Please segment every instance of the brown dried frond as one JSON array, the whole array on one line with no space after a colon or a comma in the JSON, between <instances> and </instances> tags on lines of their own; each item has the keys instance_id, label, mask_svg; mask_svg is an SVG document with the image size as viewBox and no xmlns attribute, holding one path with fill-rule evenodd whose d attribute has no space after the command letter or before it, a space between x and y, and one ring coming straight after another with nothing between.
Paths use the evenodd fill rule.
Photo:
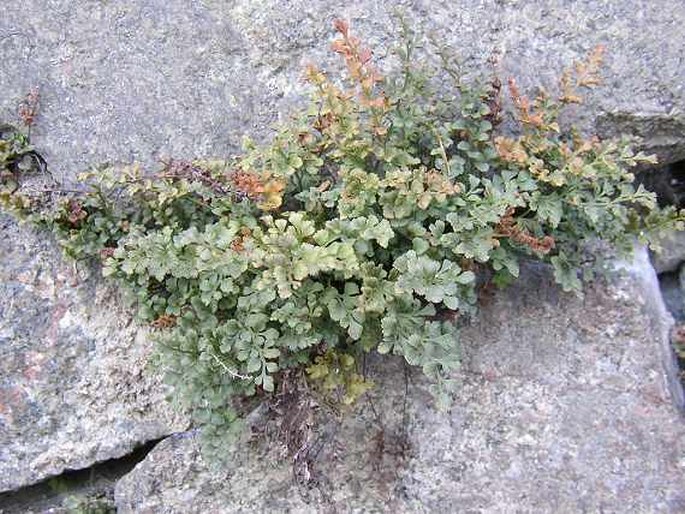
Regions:
<instances>
[{"instance_id":1,"label":"brown dried frond","mask_svg":"<svg viewBox=\"0 0 685 514\"><path fill-rule=\"evenodd\" d=\"M531 174L535 178L540 181L549 181L550 170L545 166L545 162L541 159L537 158L532 158L528 164L528 169Z\"/></svg>"},{"instance_id":2,"label":"brown dried frond","mask_svg":"<svg viewBox=\"0 0 685 514\"><path fill-rule=\"evenodd\" d=\"M177 317L172 315L162 315L153 321L151 324L152 327L158 329L164 329L171 328L175 326L177 321Z\"/></svg>"},{"instance_id":3,"label":"brown dried frond","mask_svg":"<svg viewBox=\"0 0 685 514\"><path fill-rule=\"evenodd\" d=\"M597 45L590 53L586 61L577 63L576 62L575 67L578 87L593 87L601 84L600 71L603 64L604 58L605 47L601 45Z\"/></svg>"},{"instance_id":4,"label":"brown dried frond","mask_svg":"<svg viewBox=\"0 0 685 514\"><path fill-rule=\"evenodd\" d=\"M257 174L243 171L238 171L232 174L231 179L236 190L251 199L259 199L265 190L263 181Z\"/></svg>"},{"instance_id":5,"label":"brown dried frond","mask_svg":"<svg viewBox=\"0 0 685 514\"><path fill-rule=\"evenodd\" d=\"M325 74L314 64L309 64L305 67L304 76L304 80L314 85L320 86L327 81Z\"/></svg>"},{"instance_id":6,"label":"brown dried frond","mask_svg":"<svg viewBox=\"0 0 685 514\"><path fill-rule=\"evenodd\" d=\"M440 194L449 195L460 193L460 188L459 184L453 184L448 178L438 171L432 170L426 172L424 175L424 181L427 187L428 191Z\"/></svg>"},{"instance_id":7,"label":"brown dried frond","mask_svg":"<svg viewBox=\"0 0 685 514\"><path fill-rule=\"evenodd\" d=\"M231 242L230 246L231 250L232 250L237 253L240 253L244 251L244 241L242 237L237 237Z\"/></svg>"},{"instance_id":8,"label":"brown dried frond","mask_svg":"<svg viewBox=\"0 0 685 514\"><path fill-rule=\"evenodd\" d=\"M190 161L178 159L171 159L167 161L163 161L164 167L162 173L158 175L158 178L166 179L179 180L184 179L202 183L217 193L224 194L229 193L226 185L217 178L208 170L196 165Z\"/></svg>"},{"instance_id":9,"label":"brown dried frond","mask_svg":"<svg viewBox=\"0 0 685 514\"><path fill-rule=\"evenodd\" d=\"M238 171L232 174L231 179L237 192L258 203L259 208L266 211L276 209L281 206L283 193L286 186L286 181L282 178L273 176L264 178L256 173L242 171Z\"/></svg>"},{"instance_id":10,"label":"brown dried frond","mask_svg":"<svg viewBox=\"0 0 685 514\"><path fill-rule=\"evenodd\" d=\"M38 113L40 96L38 88L35 88L29 92L19 105L18 114L23 124L27 127L31 127L33 124Z\"/></svg>"},{"instance_id":11,"label":"brown dried frond","mask_svg":"<svg viewBox=\"0 0 685 514\"><path fill-rule=\"evenodd\" d=\"M369 48L363 47L359 38L350 35L348 22L339 19L334 21L334 27L341 36L332 43L332 50L343 56L349 75L360 87L359 97L362 105L372 108L383 109L388 107L389 101L382 91L374 95L374 90L377 83L381 82L383 78L371 62L373 53Z\"/></svg>"},{"instance_id":12,"label":"brown dried frond","mask_svg":"<svg viewBox=\"0 0 685 514\"><path fill-rule=\"evenodd\" d=\"M313 128L319 132L323 132L331 126L334 120L333 113L325 113L327 114L317 116L313 123Z\"/></svg>"},{"instance_id":13,"label":"brown dried frond","mask_svg":"<svg viewBox=\"0 0 685 514\"><path fill-rule=\"evenodd\" d=\"M116 248L112 247L106 247L100 250L100 257L103 261L109 258L113 257L114 254L116 250Z\"/></svg>"},{"instance_id":14,"label":"brown dried frond","mask_svg":"<svg viewBox=\"0 0 685 514\"><path fill-rule=\"evenodd\" d=\"M507 237L515 242L529 247L534 251L538 253L545 254L549 253L555 246L555 241L553 237L549 236L545 236L541 238L537 238L531 235L516 225L516 221L514 217L514 208L509 208L501 220L497 227L498 237Z\"/></svg>"},{"instance_id":15,"label":"brown dried frond","mask_svg":"<svg viewBox=\"0 0 685 514\"><path fill-rule=\"evenodd\" d=\"M349 24L346 20L340 19L339 18L334 20L333 24L336 31L337 31L344 36L348 36L349 30Z\"/></svg>"},{"instance_id":16,"label":"brown dried frond","mask_svg":"<svg viewBox=\"0 0 685 514\"><path fill-rule=\"evenodd\" d=\"M540 128L544 126L544 117L542 112L532 109L531 103L527 96L521 94L514 78L510 78L508 82L510 95L515 106L518 112L518 119L522 124Z\"/></svg>"},{"instance_id":17,"label":"brown dried frond","mask_svg":"<svg viewBox=\"0 0 685 514\"><path fill-rule=\"evenodd\" d=\"M561 94L559 98L560 102L568 104L574 103L578 104L582 103L582 97L576 91L571 70L567 69L563 73L560 80L560 84Z\"/></svg>"},{"instance_id":18,"label":"brown dried frond","mask_svg":"<svg viewBox=\"0 0 685 514\"><path fill-rule=\"evenodd\" d=\"M601 84L600 72L604 61L605 46L597 45L589 54L586 60L574 63L573 68L564 70L560 80L560 87L561 93L559 97L559 101L566 104L577 103L582 103L582 96L578 93L578 88L583 87L591 88Z\"/></svg>"},{"instance_id":19,"label":"brown dried frond","mask_svg":"<svg viewBox=\"0 0 685 514\"><path fill-rule=\"evenodd\" d=\"M310 132L312 131L300 131L297 135L297 139L300 144L300 145L305 146L310 145L313 141L314 143L314 135Z\"/></svg>"},{"instance_id":20,"label":"brown dried frond","mask_svg":"<svg viewBox=\"0 0 685 514\"><path fill-rule=\"evenodd\" d=\"M240 229L240 234L231 242L230 247L234 252L240 253L245 250L245 243L247 239L251 236L251 231L248 227L244 227Z\"/></svg>"},{"instance_id":21,"label":"brown dried frond","mask_svg":"<svg viewBox=\"0 0 685 514\"><path fill-rule=\"evenodd\" d=\"M490 122L493 127L497 127L503 121L502 113L503 109L502 102L502 83L498 77L494 77L491 81L489 90L486 98L486 102L490 111L484 118Z\"/></svg>"},{"instance_id":22,"label":"brown dried frond","mask_svg":"<svg viewBox=\"0 0 685 514\"><path fill-rule=\"evenodd\" d=\"M495 148L500 158L507 162L521 164L526 164L528 159L528 155L520 140L511 139L505 137L497 136L494 141Z\"/></svg>"},{"instance_id":23,"label":"brown dried frond","mask_svg":"<svg viewBox=\"0 0 685 514\"><path fill-rule=\"evenodd\" d=\"M273 177L265 181L264 188L264 193L258 205L260 209L267 211L276 209L281 206L283 194L287 182L283 179L278 177Z\"/></svg>"},{"instance_id":24,"label":"brown dried frond","mask_svg":"<svg viewBox=\"0 0 685 514\"><path fill-rule=\"evenodd\" d=\"M67 205L67 209L68 215L67 219L72 226L76 226L83 220L87 217L87 213L79 201L74 199L70 199Z\"/></svg>"}]
</instances>

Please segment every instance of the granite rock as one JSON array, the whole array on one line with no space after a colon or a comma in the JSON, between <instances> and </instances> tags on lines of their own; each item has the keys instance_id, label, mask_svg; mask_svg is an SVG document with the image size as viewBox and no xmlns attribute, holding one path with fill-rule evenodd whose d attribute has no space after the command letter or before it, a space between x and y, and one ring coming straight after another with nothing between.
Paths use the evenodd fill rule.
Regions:
<instances>
[{"instance_id":1,"label":"granite rock","mask_svg":"<svg viewBox=\"0 0 685 514\"><path fill-rule=\"evenodd\" d=\"M73 181L76 172L104 162L154 162L162 157L224 156L237 150L242 133L266 138L269 124L285 116L303 97L301 73L305 63L316 60L332 71L338 65L328 49L333 18L342 17L374 48L384 70L395 65L388 49L397 42L397 25L387 3L364 0L221 1L139 0L31 0L0 3L0 122L13 121L19 100L33 87L41 88L41 110L32 136L55 176ZM179 423L161 402L158 387L139 378L150 342L132 325L113 292L93 279L71 286L70 265L63 264L49 241L3 221L0 231L2 394L0 401L0 483L3 488L19 487L68 468L76 468L123 453L135 443L173 432ZM600 0L404 0L393 3L418 29L454 46L466 68L489 74L487 61L493 53L500 56L499 74L516 77L525 91L541 83L551 89L561 69L600 43L608 47L605 87L592 93L571 119L604 137L626 132L643 138L642 148L657 152L665 163L685 158L685 66L685 6L681 0ZM481 395L502 396L502 412L485 412L479 426L489 435L509 413L525 407L511 389L525 396L521 379L503 377L498 390L480 389L488 381L476 376L465 379L463 400L482 401ZM591 366L576 353L551 352L543 339L537 339L539 355L578 360L578 368L624 369L625 341L607 331L582 348L601 360ZM597 400L586 409L615 409L604 403L610 393L588 381L586 394L555 404L558 384L528 394L543 397L543 408L585 415L574 402ZM627 414L656 411L646 422L657 431L647 443L659 448L668 444L673 421L664 408L640 403L642 396L628 390L624 409ZM673 467L659 453L628 471L650 467L654 485L644 485L644 499L631 496L628 500L656 506L656 486L664 485L663 502L675 501L670 488ZM652 338L629 343L642 349L645 363L654 359L662 340L650 332ZM616 474L606 498L618 498L623 470L620 463L607 463L602 470ZM544 302L520 308L562 316L575 304L551 306ZM597 506L601 495L580 479L578 496ZM652 380L660 371L635 368L635 381ZM538 358L525 340L520 353L511 362ZM461 427L457 414L436 421L446 435L449 424ZM468 485L483 485L488 469L503 468L493 463ZM524 316L534 328L542 338L547 327ZM453 434L455 447L467 450L468 441ZM196 460L168 472L178 478ZM413 409L426 401L419 385ZM617 308L614 299L597 297L610 309ZM537 472L522 480L527 487L542 474ZM571 444L582 445L581 424ZM598 317L593 330L609 330ZM560 450L560 458L574 458L572 450ZM511 349L501 342L500 361ZM455 413L478 408L464 403ZM616 441L629 445L619 430ZM624 429L644 433L640 425ZM176 442L165 443L155 455ZM552 423L551 434L561 427Z\"/></svg>"},{"instance_id":2,"label":"granite rock","mask_svg":"<svg viewBox=\"0 0 685 514\"><path fill-rule=\"evenodd\" d=\"M162 441L131 473L118 482L114 495L120 513L352 512L682 512L685 507L685 425L682 414L682 391L675 380L672 357L667 340L672 321L661 302L654 272L642 251L637 264L627 268L625 277L590 287L582 299L560 293L544 268L527 269L524 279L482 309L479 319L464 331L464 368L454 376L460 384L454 405L445 413L435 410L421 375L405 369L399 360L374 361L370 369L377 386L373 395L339 425L320 427L318 437L324 444L309 470L309 483L296 478L292 461L285 460L278 446L239 445L226 449L230 466L219 470L204 462L195 433L180 434Z\"/></svg>"},{"instance_id":3,"label":"granite rock","mask_svg":"<svg viewBox=\"0 0 685 514\"><path fill-rule=\"evenodd\" d=\"M96 462L123 456L142 443L157 439L185 428L187 423L169 407L164 398L168 392L145 366L151 347L145 331L137 327L123 308L116 292L95 277L83 278L87 271L63 262L53 242L44 234L35 234L2 217L0 226L3 236L0 240L0 429L0 492L31 484L69 469L85 468Z\"/></svg>"},{"instance_id":4,"label":"granite rock","mask_svg":"<svg viewBox=\"0 0 685 514\"><path fill-rule=\"evenodd\" d=\"M330 70L340 67L328 48L332 35L331 21L336 17L349 18L354 28L375 50L385 69L394 66L387 53L399 38L393 10L401 12L417 29L453 47L467 69L491 73L487 60L494 54L500 56L499 73L504 77L515 76L525 91L542 84L552 90L562 69L600 43L608 48L604 87L592 93L572 118L584 127L607 137L623 133L643 138L642 146L659 154L666 163L685 158L685 65L685 4L680 0L634 0L628 3L610 0L400 0L390 9L386 3L366 0L218 1L141 0L137 1L73 0L29 0L25 2L3 2L0 19L0 53L3 57L3 71L0 75L0 119L10 120L21 97L36 85L42 90L42 113L34 132L34 142L42 149L55 174L68 178L93 164L137 160L150 163L164 156L181 157L224 155L237 149L244 132L261 138L268 133L267 127L303 96L302 71L308 61L324 62Z\"/></svg>"},{"instance_id":5,"label":"granite rock","mask_svg":"<svg viewBox=\"0 0 685 514\"><path fill-rule=\"evenodd\" d=\"M664 237L658 242L661 248L660 252L653 253L652 257L652 261L657 273L665 273L677 271L685 261L685 232L671 232Z\"/></svg>"}]
</instances>

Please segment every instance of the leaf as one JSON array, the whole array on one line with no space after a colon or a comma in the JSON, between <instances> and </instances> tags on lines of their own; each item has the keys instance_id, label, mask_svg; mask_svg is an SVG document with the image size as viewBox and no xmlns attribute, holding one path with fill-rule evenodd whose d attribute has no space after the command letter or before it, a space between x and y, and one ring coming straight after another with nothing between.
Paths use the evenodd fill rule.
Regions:
<instances>
[{"instance_id":1,"label":"leaf","mask_svg":"<svg viewBox=\"0 0 685 514\"><path fill-rule=\"evenodd\" d=\"M357 321L353 317L349 321L348 333L352 340L359 340L362 334L363 325Z\"/></svg>"},{"instance_id":2,"label":"leaf","mask_svg":"<svg viewBox=\"0 0 685 514\"><path fill-rule=\"evenodd\" d=\"M253 373L259 371L262 367L262 363L258 358L254 357L249 359L247 364L247 368L246 368L248 373Z\"/></svg>"},{"instance_id":3,"label":"leaf","mask_svg":"<svg viewBox=\"0 0 685 514\"><path fill-rule=\"evenodd\" d=\"M274 386L274 381L271 375L265 375L263 376L262 385L263 389L267 392L274 392L275 387Z\"/></svg>"},{"instance_id":4,"label":"leaf","mask_svg":"<svg viewBox=\"0 0 685 514\"><path fill-rule=\"evenodd\" d=\"M560 223L563 213L563 209L561 199L557 193L553 193L548 195L543 195L536 191L531 198L530 207L537 212L538 216L544 221L548 222L552 228L556 228Z\"/></svg>"},{"instance_id":5,"label":"leaf","mask_svg":"<svg viewBox=\"0 0 685 514\"><path fill-rule=\"evenodd\" d=\"M456 281L460 284L469 284L474 282L475 280L475 274L471 271L465 271L456 277Z\"/></svg>"},{"instance_id":6,"label":"leaf","mask_svg":"<svg viewBox=\"0 0 685 514\"><path fill-rule=\"evenodd\" d=\"M425 239L421 238L414 238L412 241L412 247L416 254L420 255L426 252L430 248L430 244Z\"/></svg>"},{"instance_id":7,"label":"leaf","mask_svg":"<svg viewBox=\"0 0 685 514\"><path fill-rule=\"evenodd\" d=\"M474 165L480 172L485 173L490 169L490 165L486 162L482 161L480 162L476 162Z\"/></svg>"},{"instance_id":8,"label":"leaf","mask_svg":"<svg viewBox=\"0 0 685 514\"><path fill-rule=\"evenodd\" d=\"M280 355L280 350L279 350L275 348L266 348L262 353L263 357L266 359L275 359L279 357Z\"/></svg>"}]
</instances>

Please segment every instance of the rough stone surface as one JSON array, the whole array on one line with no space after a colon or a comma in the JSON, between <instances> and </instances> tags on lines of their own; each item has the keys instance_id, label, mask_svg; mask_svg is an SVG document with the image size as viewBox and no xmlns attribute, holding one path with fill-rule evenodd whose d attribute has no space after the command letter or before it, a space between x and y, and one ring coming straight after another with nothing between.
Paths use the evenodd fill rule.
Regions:
<instances>
[{"instance_id":1,"label":"rough stone surface","mask_svg":"<svg viewBox=\"0 0 685 514\"><path fill-rule=\"evenodd\" d=\"M653 254L652 261L657 273L675 272L685 260L685 232L671 232L660 241L662 252Z\"/></svg>"},{"instance_id":2,"label":"rough stone surface","mask_svg":"<svg viewBox=\"0 0 685 514\"><path fill-rule=\"evenodd\" d=\"M378 384L373 402L361 404L355 416L348 416L326 444L311 469L311 488L295 484L290 463L279 461L277 449L266 451L243 445L228 450L230 467L222 471L212 470L202 461L194 434L182 434L165 440L116 486L115 498L120 513L259 512L681 512L685 509L685 423L675 404L682 403L682 392L669 387L673 363L667 344L671 319L661 302L655 275L643 251L628 275L607 286L591 287L583 300L560 293L543 270L528 270L523 280L483 309L478 321L464 333L464 369L456 375L461 384L454 406L444 414L433 409L423 378L411 372L406 396L402 363L385 359L372 365L372 374Z\"/></svg>"},{"instance_id":3,"label":"rough stone surface","mask_svg":"<svg viewBox=\"0 0 685 514\"><path fill-rule=\"evenodd\" d=\"M157 0L122 1L86 0L30 0L22 2L2 2L0 9L0 53L3 63L0 75L0 118L10 119L20 98L34 86L42 88L43 109L34 138L56 173L68 176L101 161L153 161L162 156L208 156L236 150L243 132L264 135L264 126L302 94L301 71L308 60L335 62L328 49L333 17L346 17L382 59L397 40L398 30L388 3L373 0L205 1ZM576 0L404 0L392 4L423 32L434 32L439 40L452 44L468 69L488 70L484 63L493 52L501 56L501 75L515 75L524 89L542 84L553 88L561 69L599 44L605 44L608 53L605 87L590 95L576 118L586 126L594 126L603 135L627 133L645 138L644 147L658 152L667 162L685 157L685 65L685 4L680 0Z\"/></svg>"},{"instance_id":4,"label":"rough stone surface","mask_svg":"<svg viewBox=\"0 0 685 514\"><path fill-rule=\"evenodd\" d=\"M42 91L42 109L32 137L55 175L73 179L75 172L103 162L154 161L161 157L224 155L235 150L243 133L264 137L267 125L287 112L302 95L301 70L308 61L335 62L328 49L332 18L345 17L383 59L398 36L388 3L373 0L205 1L157 0L29 0L0 2L0 121L12 121L19 100L35 85ZM605 496L609 505L625 492L626 504L677 505L672 488L673 467L662 450L676 431L665 407L650 403L632 389L615 398L599 378L603 370L617 381L626 366L635 391L651 390L644 381L657 381L655 341L614 336L589 336L589 345L565 343L557 353L532 315L559 316L555 308L580 308L563 300L512 308L514 313L528 308L530 331L537 330L535 354L529 341L521 341L529 359L557 365L571 381L566 365L573 356L588 385L566 389L550 380L547 368L540 384L527 375L497 378L488 390L490 368L464 379L464 393L450 418L429 414L437 429L414 428L414 448L428 453L433 438L442 453L408 461L421 463L416 474L402 467L399 482L407 490L405 508L420 497L430 505L450 506L453 498L466 498L464 505L511 500L516 483L540 506L555 495L533 486L535 481L553 487L541 469L550 465L559 477L563 459L608 472L594 476L602 488L574 475L563 483L576 488L576 501L598 506ZM0 489L21 486L59 471L123 453L137 442L168 433L173 424L157 400L161 392L138 378L148 343L125 321L109 291L90 281L71 288L72 277L49 243L4 222L0 228L1 293ZM644 137L643 147L658 152L667 163L685 157L685 65L685 4L680 0L576 0L406 0L393 3L419 28L455 46L467 68L482 70L493 51L501 56L501 75L517 77L524 90L540 83L552 87L560 70L599 43L607 47L606 87L591 94L574 119L606 136L624 132ZM584 447L585 416L613 425L605 440L617 450ZM506 425L516 413L547 422L549 433L515 442L533 429ZM494 470L511 477L506 488L492 492L488 482ZM207 483L201 472L183 487L200 496ZM373 487L357 499L372 505L388 495ZM176 480L200 464L192 459L167 473ZM415 416L426 399L418 379L411 405ZM567 434L557 453L547 451L548 438ZM338 492L341 498L363 483L349 472L350 482ZM518 341L501 339L497 358L501 360ZM191 439L164 443L192 453ZM627 483L641 471L651 479L640 487ZM641 457L640 463L620 456L620 449ZM271 470L269 481L277 482L286 471ZM633 445L652 445L657 451L652 455ZM440 481L454 485L454 493L444 492ZM519 325L502 313L509 330ZM600 360L590 366L583 351ZM587 470L580 464L570 472L580 475ZM506 372L516 359L498 364ZM511 454L499 454L499 440ZM162 447L154 458L168 459ZM568 423L576 432L561 432ZM441 462L451 465L440 475ZM340 469L352 469L348 459ZM610 297L608 309L618 306ZM640 436L634 444L628 433ZM152 493L145 502L158 501Z\"/></svg>"},{"instance_id":5,"label":"rough stone surface","mask_svg":"<svg viewBox=\"0 0 685 514\"><path fill-rule=\"evenodd\" d=\"M43 234L38 235L22 228L4 218L0 218L0 226L3 236L0 240L0 424L0 492L30 484L68 469L85 468L96 462L124 455L143 442L153 440L185 428L184 421L174 414L164 400L166 391L144 368L150 345L143 331L136 328L119 304L117 295L99 280L86 280L71 266L62 262L53 242Z\"/></svg>"}]
</instances>

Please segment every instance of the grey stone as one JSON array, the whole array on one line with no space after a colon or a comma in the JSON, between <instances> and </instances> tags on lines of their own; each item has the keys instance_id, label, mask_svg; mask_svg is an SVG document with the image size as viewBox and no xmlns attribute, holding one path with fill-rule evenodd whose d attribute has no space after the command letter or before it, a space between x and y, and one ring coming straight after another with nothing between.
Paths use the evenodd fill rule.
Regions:
<instances>
[{"instance_id":1,"label":"grey stone","mask_svg":"<svg viewBox=\"0 0 685 514\"><path fill-rule=\"evenodd\" d=\"M674 378L673 360L667 341L672 320L660 300L657 280L644 252L640 252L636 264L626 267L627 273L610 284L590 286L583 299L559 293L544 268L527 270L523 280L482 308L479 319L464 331L464 367L454 377L460 382L454 405L446 412L435 411L424 378L411 370L406 394L402 362L390 359L373 361L370 372L377 385L370 401L363 401L353 415L348 415L328 440L329 426L319 430L326 443L310 469L310 487L294 479L292 462L284 459L277 444L268 449L242 444L226 449L230 465L223 469L212 468L202 459L194 433L173 436L159 444L131 473L118 482L114 498L121 513L269 512L682 512L685 507L685 423L677 405L682 405L682 391Z\"/></svg>"},{"instance_id":2,"label":"grey stone","mask_svg":"<svg viewBox=\"0 0 685 514\"><path fill-rule=\"evenodd\" d=\"M30 0L23 2L3 2L0 20L0 53L3 57L3 71L0 75L0 118L10 119L21 97L36 85L42 89L43 103L34 138L56 174L71 177L78 171L104 161L123 162L137 160L149 163L163 156L184 157L222 155L237 149L242 133L264 136L266 127L303 95L302 70L306 62L319 61L340 68L328 49L333 17L345 17L383 60L398 38L397 24L387 3L365 0L221 1L140 0L111 2L104 0ZM657 152L665 162L685 158L685 65L685 4L680 0L635 0L628 2L609 0L467 0L453 1L403 0L392 4L420 30L452 45L467 68L490 72L486 60L494 53L501 55L500 75L517 77L524 91L541 84L552 90L562 69L600 43L608 47L604 87L590 94L573 119L605 136L627 133L644 138L643 148ZM384 67L392 67L393 59L385 59Z\"/></svg>"},{"instance_id":3,"label":"grey stone","mask_svg":"<svg viewBox=\"0 0 685 514\"><path fill-rule=\"evenodd\" d=\"M55 175L73 181L76 172L102 162L154 161L163 156L184 157L223 155L237 150L242 133L264 138L268 124L281 118L302 98L301 70L308 61L323 62L327 70L339 66L328 50L332 18L343 16L376 51L384 69L394 66L387 49L398 40L388 3L365 0L222 1L138 0L29 0L0 3L0 119L11 122L20 99L35 85L41 89L43 103L32 137ZM177 426L160 402L161 392L138 377L149 343L134 329L108 289L91 281L72 289L68 270L47 241L3 223L0 250L3 324L1 330L3 385L0 466L2 488L18 487L65 469L86 466L94 461L121 454L137 442L164 435ZM501 55L501 75L515 75L525 91L540 83L550 88L563 67L601 42L607 46L606 87L591 94L572 119L604 136L625 132L644 137L643 148L657 151L665 162L685 157L684 102L685 6L681 0L598 1L594 0L481 0L439 1L415 0L395 3L416 26L455 46L467 68L488 72L486 62L493 51ZM480 399L480 379L465 379L464 398ZM502 382L500 386L504 409L523 408ZM574 409L553 403L554 388L538 392L550 409ZM653 471L655 488L663 481L668 492L671 471ZM667 441L669 422L655 428L654 443ZM485 433L491 433L498 419L494 410L482 421ZM654 343L639 341L641 346L648 362L655 354ZM610 368L624 349L620 346L602 360ZM578 491L592 505L601 493ZM626 412L633 413L638 398L629 395ZM621 484L622 467L615 463L615 483ZM667 418L657 413L649 426ZM180 463L174 477L189 470ZM609 393L586 386L598 396ZM645 504L653 500L646 491Z\"/></svg>"},{"instance_id":4,"label":"grey stone","mask_svg":"<svg viewBox=\"0 0 685 514\"><path fill-rule=\"evenodd\" d=\"M677 271L680 266L685 260L685 232L671 232L660 240L661 251L652 254L652 262L658 274Z\"/></svg>"},{"instance_id":5,"label":"grey stone","mask_svg":"<svg viewBox=\"0 0 685 514\"><path fill-rule=\"evenodd\" d=\"M96 278L83 279L84 272L62 261L53 242L43 234L35 234L2 217L0 221L3 236L0 240L0 428L0 492L31 484L68 469L85 468L96 462L125 455L138 445L184 429L187 425L165 402L166 389L144 367L152 346L144 331L135 326L123 308L116 292Z\"/></svg>"}]
</instances>

